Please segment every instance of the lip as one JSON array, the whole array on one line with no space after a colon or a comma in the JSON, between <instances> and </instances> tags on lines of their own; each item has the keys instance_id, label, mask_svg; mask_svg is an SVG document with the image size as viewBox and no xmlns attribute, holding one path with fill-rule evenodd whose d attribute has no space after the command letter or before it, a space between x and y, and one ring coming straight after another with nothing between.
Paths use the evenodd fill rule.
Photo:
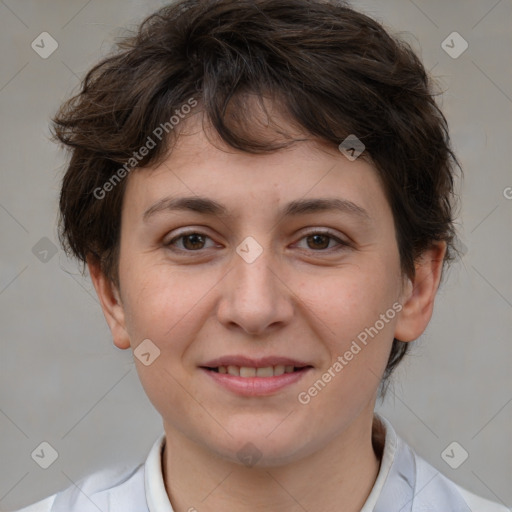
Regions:
<instances>
[{"instance_id":1,"label":"lip","mask_svg":"<svg viewBox=\"0 0 512 512\"><path fill-rule=\"evenodd\" d=\"M277 356L270 356L254 359L241 355L235 355L231 356L225 356L211 360L199 366L203 367L216 368L220 366L231 366L261 368L280 365L288 366L301 367L312 366L310 363L285 357Z\"/></svg>"},{"instance_id":2,"label":"lip","mask_svg":"<svg viewBox=\"0 0 512 512\"><path fill-rule=\"evenodd\" d=\"M251 397L258 396L266 396L274 394L283 389L296 383L304 377L309 371L313 369L312 365L306 362L287 357L277 356L269 356L255 359L240 355L233 355L231 356L223 356L209 361L199 367L200 370L207 375L218 385L231 392L241 396ZM261 368L280 365L287 366L293 366L299 369L291 373L285 373L281 375L268 377L243 377L218 373L209 369L221 366L231 366Z\"/></svg>"},{"instance_id":3,"label":"lip","mask_svg":"<svg viewBox=\"0 0 512 512\"><path fill-rule=\"evenodd\" d=\"M206 373L215 382L226 389L236 394L249 397L252 396L267 396L275 393L290 385L294 384L304 377L305 374L312 370L311 366L295 372L271 377L242 377L225 374L221 374L204 368L200 368L202 372Z\"/></svg>"}]
</instances>

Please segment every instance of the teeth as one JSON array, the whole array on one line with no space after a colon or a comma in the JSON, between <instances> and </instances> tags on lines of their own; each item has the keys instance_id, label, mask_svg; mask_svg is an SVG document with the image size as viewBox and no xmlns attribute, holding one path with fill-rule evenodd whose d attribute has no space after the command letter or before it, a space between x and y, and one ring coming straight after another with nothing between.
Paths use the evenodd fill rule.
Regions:
<instances>
[{"instance_id":1,"label":"teeth","mask_svg":"<svg viewBox=\"0 0 512 512\"><path fill-rule=\"evenodd\" d=\"M255 373L257 377L272 377L274 374L274 370L272 366L269 367L259 368L256 369ZM242 376L242 371L241 374Z\"/></svg>"},{"instance_id":2,"label":"teeth","mask_svg":"<svg viewBox=\"0 0 512 512\"><path fill-rule=\"evenodd\" d=\"M246 367L240 367L239 370L239 375L242 377L255 377L256 375L257 370L256 368Z\"/></svg>"},{"instance_id":3,"label":"teeth","mask_svg":"<svg viewBox=\"0 0 512 512\"><path fill-rule=\"evenodd\" d=\"M249 367L239 367L230 365L228 366L221 366L217 368L218 373L225 374L247 378L248 377L267 377L278 376L287 373L291 373L295 370L293 365L278 365L259 368Z\"/></svg>"},{"instance_id":4,"label":"teeth","mask_svg":"<svg viewBox=\"0 0 512 512\"><path fill-rule=\"evenodd\" d=\"M278 365L274 367L274 374L275 376L282 375L285 371L285 366L283 365Z\"/></svg>"},{"instance_id":5,"label":"teeth","mask_svg":"<svg viewBox=\"0 0 512 512\"><path fill-rule=\"evenodd\" d=\"M227 373L234 376L240 376L240 368L239 368L235 366L228 366L227 369Z\"/></svg>"}]
</instances>

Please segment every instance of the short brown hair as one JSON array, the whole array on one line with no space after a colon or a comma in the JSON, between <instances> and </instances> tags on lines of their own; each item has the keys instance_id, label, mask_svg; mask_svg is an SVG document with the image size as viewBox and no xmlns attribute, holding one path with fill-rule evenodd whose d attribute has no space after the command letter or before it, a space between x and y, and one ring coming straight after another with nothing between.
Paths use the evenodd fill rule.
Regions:
<instances>
[{"instance_id":1,"label":"short brown hair","mask_svg":"<svg viewBox=\"0 0 512 512\"><path fill-rule=\"evenodd\" d=\"M297 140L283 134L282 140L262 140L251 127L251 112L242 111L244 94L270 97L291 122L316 139L337 146L350 134L355 134L365 145L365 154L377 168L393 213L402 271L412 277L416 258L435 241L447 241L446 263L454 256L454 170L458 163L451 149L446 119L435 102L432 81L408 44L390 35L380 23L340 2L320 0L182 0L162 8L142 22L136 34L121 40L115 53L92 68L83 81L80 92L61 106L52 124L55 136L73 151L63 181L60 199L60 238L66 250L85 262L89 256L99 261L105 274L119 286L117 271L121 211L125 179L99 199L94 191L103 186L149 138L156 127L163 124L188 100L193 97L222 140L234 148L251 153L271 152L285 147ZM167 154L177 134L172 130L137 164L144 166L156 164ZM395 339L384 376L385 381L407 351L408 344Z\"/></svg>"}]
</instances>

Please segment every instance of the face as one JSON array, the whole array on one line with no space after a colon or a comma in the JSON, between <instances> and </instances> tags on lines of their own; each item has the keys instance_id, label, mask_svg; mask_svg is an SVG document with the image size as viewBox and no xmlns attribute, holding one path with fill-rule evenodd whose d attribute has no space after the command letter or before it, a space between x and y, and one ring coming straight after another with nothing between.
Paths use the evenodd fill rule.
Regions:
<instances>
[{"instance_id":1,"label":"face","mask_svg":"<svg viewBox=\"0 0 512 512\"><path fill-rule=\"evenodd\" d=\"M212 143L199 128L180 137L169 158L155 169L140 169L129 176L123 202L119 272L119 302L110 323L117 347L135 349L145 340L146 365L134 358L145 391L163 418L167 434L177 432L219 456L236 461L239 449L249 442L255 444L267 465L290 462L319 450L349 428L362 415L372 413L378 386L401 318L404 289L392 213L375 168L361 158L351 162L339 151L308 141L271 154L253 155Z\"/></svg>"}]
</instances>

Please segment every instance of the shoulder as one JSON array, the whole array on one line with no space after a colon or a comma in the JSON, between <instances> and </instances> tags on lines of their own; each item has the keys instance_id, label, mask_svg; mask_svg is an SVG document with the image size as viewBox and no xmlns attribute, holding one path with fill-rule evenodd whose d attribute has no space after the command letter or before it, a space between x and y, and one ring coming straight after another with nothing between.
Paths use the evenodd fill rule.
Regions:
<instances>
[{"instance_id":1,"label":"shoulder","mask_svg":"<svg viewBox=\"0 0 512 512\"><path fill-rule=\"evenodd\" d=\"M483 498L467 490L454 482L441 473L414 452L416 471L416 494L413 510L419 512L423 511L438 510L438 508L432 508L434 504L438 506L440 511L447 504L453 507L449 509L464 512L510 512L510 509L505 506Z\"/></svg>"},{"instance_id":2,"label":"shoulder","mask_svg":"<svg viewBox=\"0 0 512 512\"><path fill-rule=\"evenodd\" d=\"M147 507L145 498L144 481L144 468L142 464L135 467L120 466L106 469L92 474L80 480L71 486L44 499L14 512L96 512L100 510L109 510L113 512L147 512Z\"/></svg>"},{"instance_id":3,"label":"shoulder","mask_svg":"<svg viewBox=\"0 0 512 512\"><path fill-rule=\"evenodd\" d=\"M453 484L457 489L458 491L463 497L471 510L471 511L494 512L511 512L511 509L507 508L507 507L488 500L476 495L465 489L455 484Z\"/></svg>"},{"instance_id":4,"label":"shoulder","mask_svg":"<svg viewBox=\"0 0 512 512\"><path fill-rule=\"evenodd\" d=\"M390 422L385 418L378 416L381 425L385 426L385 441L381 467L377 481L380 481L380 487L374 491L379 495L373 497L376 507L362 510L376 512L389 512L397 510L407 512L512 512L505 506L480 497L460 486L448 478L417 454L402 438L398 436ZM370 500L370 506L374 502Z\"/></svg>"},{"instance_id":5,"label":"shoulder","mask_svg":"<svg viewBox=\"0 0 512 512\"><path fill-rule=\"evenodd\" d=\"M118 466L105 469L92 474L74 483L66 489L15 512L96 512L100 511L119 512L149 512L148 503L151 502L153 509L172 511L166 493L162 475L160 454L165 442L165 434L162 434L154 443L145 462L134 466Z\"/></svg>"}]
</instances>

